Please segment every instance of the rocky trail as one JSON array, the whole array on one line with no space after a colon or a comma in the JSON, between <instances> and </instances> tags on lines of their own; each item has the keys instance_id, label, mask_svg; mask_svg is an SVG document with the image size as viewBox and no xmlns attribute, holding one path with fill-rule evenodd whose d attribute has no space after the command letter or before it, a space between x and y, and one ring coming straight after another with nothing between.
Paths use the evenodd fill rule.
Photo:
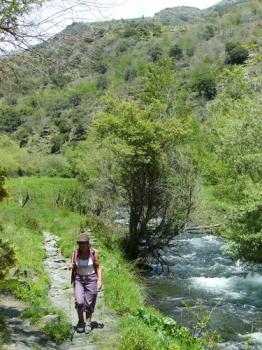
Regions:
<instances>
[{"instance_id":1,"label":"rocky trail","mask_svg":"<svg viewBox=\"0 0 262 350\"><path fill-rule=\"evenodd\" d=\"M26 309L26 304L22 303L23 302L17 300L13 297L8 295L0 295L0 312L5 318L7 325L7 333L5 341L1 349L5 350L9 350L42 349L55 349L57 348L56 344L51 341L47 336L36 327L30 325L29 320L23 320L21 317L22 312Z\"/></svg>"},{"instance_id":2,"label":"rocky trail","mask_svg":"<svg viewBox=\"0 0 262 350\"><path fill-rule=\"evenodd\" d=\"M92 332L89 334L80 334L74 331L74 327L77 323L77 314L74 305L74 295L70 280L71 273L67 268L69 260L64 258L57 246L58 237L49 232L44 232L44 241L47 257L44 262L45 267L50 276L51 284L49 291L49 298L52 305L64 311L72 325L72 331L71 338L60 345L56 344L37 327L30 325L29 320L22 320L21 315L27 306L13 297L8 295L0 295L0 313L5 317L7 334L5 341L1 348L4 350L46 349L73 350L114 350L118 348L119 336L117 330L117 316L107 309L104 302L103 288L98 294L95 311L92 320Z\"/></svg>"},{"instance_id":3,"label":"rocky trail","mask_svg":"<svg viewBox=\"0 0 262 350\"><path fill-rule=\"evenodd\" d=\"M51 287L49 291L49 297L53 305L63 310L67 314L72 326L76 325L78 320L76 311L74 305L73 289L70 283L70 278L71 272L67 268L69 261L62 256L60 251L57 247L58 238L49 232L44 232L45 242L45 247L47 254L47 258L45 261L45 266L51 277ZM74 350L89 350L116 349L117 347L116 343L118 338L117 333L116 320L116 316L109 312L104 305L103 290L98 293L96 306L92 321L92 331L89 335L84 334L80 334L76 332L72 331L72 339L59 346L61 350L71 349Z\"/></svg>"}]
</instances>

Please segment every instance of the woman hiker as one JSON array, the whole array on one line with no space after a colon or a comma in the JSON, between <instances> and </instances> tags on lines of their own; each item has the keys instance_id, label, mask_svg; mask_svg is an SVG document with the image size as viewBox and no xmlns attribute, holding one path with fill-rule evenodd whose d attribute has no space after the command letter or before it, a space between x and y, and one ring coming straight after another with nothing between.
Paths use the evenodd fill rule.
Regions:
<instances>
[{"instance_id":1,"label":"woman hiker","mask_svg":"<svg viewBox=\"0 0 262 350\"><path fill-rule=\"evenodd\" d=\"M99 258L95 249L91 248L90 239L87 233L83 231L79 236L77 240L78 248L73 251L71 262L68 267L72 270L71 281L74 285L75 305L78 315L79 320L76 329L77 332L82 333L87 333L91 332L91 320L94 310L98 291L102 288L102 267L99 262ZM84 319L84 311L86 314L86 323Z\"/></svg>"}]
</instances>

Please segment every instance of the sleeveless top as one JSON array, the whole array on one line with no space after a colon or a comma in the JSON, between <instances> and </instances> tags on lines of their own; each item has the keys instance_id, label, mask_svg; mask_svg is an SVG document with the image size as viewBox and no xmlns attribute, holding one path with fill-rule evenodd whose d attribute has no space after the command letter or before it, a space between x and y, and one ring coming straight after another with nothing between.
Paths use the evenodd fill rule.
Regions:
<instances>
[{"instance_id":1,"label":"sleeveless top","mask_svg":"<svg viewBox=\"0 0 262 350\"><path fill-rule=\"evenodd\" d=\"M73 283L74 284L77 272L78 265L79 261L78 254L78 249L74 249L72 255L71 261L73 265L73 268L71 272L71 283ZM94 272L95 272L97 276L97 272L96 255L93 248L90 248L90 257L93 263Z\"/></svg>"},{"instance_id":2,"label":"sleeveless top","mask_svg":"<svg viewBox=\"0 0 262 350\"><path fill-rule=\"evenodd\" d=\"M95 271L93 261L90 256L89 259L82 259L78 258L78 262L76 272L79 275L89 275L95 273Z\"/></svg>"}]
</instances>

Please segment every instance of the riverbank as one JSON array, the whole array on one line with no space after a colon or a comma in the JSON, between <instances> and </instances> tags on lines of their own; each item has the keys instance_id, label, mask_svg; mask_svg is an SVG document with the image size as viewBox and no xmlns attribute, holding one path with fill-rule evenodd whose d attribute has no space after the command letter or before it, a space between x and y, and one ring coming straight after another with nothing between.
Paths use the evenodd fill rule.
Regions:
<instances>
[{"instance_id":1,"label":"riverbank","mask_svg":"<svg viewBox=\"0 0 262 350\"><path fill-rule=\"evenodd\" d=\"M60 315L56 324L51 327L43 327L43 331L50 336L59 344L70 336L70 325L67 318L61 311L50 305L48 298L48 291L50 287L50 279L43 265L46 254L44 250L44 238L42 234L43 229L55 233L59 238L58 245L64 257L68 258L75 243L75 239L81 227L90 227L92 231L92 237L96 239L98 251L104 268L104 297L106 306L118 314L119 350L134 350L138 348L142 350L188 350L201 350L203 341L194 339L187 329L177 327L174 321L166 318L153 308L145 306L146 300L146 292L142 280L137 274L134 266L125 260L116 236L101 224L88 217L81 216L69 208L63 199L75 183L75 179L41 178L24 178L11 179L8 183L11 195L9 200L1 204L1 210L0 219L2 223L1 237L8 238L15 247L18 259L16 269L8 280L0 282L0 290L11 293L16 297L26 302L29 307L24 313L24 317L28 317L36 326L46 314ZM25 199L29 193L29 200L22 208Z\"/></svg>"}]
</instances>

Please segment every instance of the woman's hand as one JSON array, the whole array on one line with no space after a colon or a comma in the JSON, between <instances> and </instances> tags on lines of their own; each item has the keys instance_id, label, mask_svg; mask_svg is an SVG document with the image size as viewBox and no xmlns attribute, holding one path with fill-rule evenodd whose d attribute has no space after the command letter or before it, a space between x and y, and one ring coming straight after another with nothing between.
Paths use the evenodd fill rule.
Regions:
<instances>
[{"instance_id":1,"label":"woman's hand","mask_svg":"<svg viewBox=\"0 0 262 350\"><path fill-rule=\"evenodd\" d=\"M68 265L68 269L71 270L73 269L73 263L71 263Z\"/></svg>"},{"instance_id":2,"label":"woman's hand","mask_svg":"<svg viewBox=\"0 0 262 350\"><path fill-rule=\"evenodd\" d=\"M103 281L99 280L97 282L97 288L99 292L102 288L102 282Z\"/></svg>"}]
</instances>

